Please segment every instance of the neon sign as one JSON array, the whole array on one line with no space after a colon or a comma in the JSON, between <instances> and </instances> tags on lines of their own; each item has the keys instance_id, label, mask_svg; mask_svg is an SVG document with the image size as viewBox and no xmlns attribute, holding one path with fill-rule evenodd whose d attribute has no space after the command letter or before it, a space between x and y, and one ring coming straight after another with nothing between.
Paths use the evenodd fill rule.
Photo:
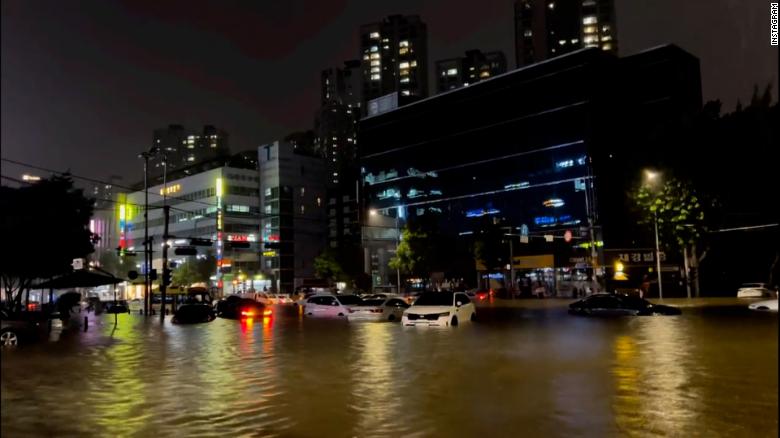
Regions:
<instances>
[{"instance_id":1,"label":"neon sign","mask_svg":"<svg viewBox=\"0 0 780 438\"><path fill-rule=\"evenodd\" d=\"M489 208L491 209L478 209L470 210L466 211L466 217L472 218L473 217L479 217L487 215L492 215L500 213L500 210L493 208Z\"/></svg>"},{"instance_id":2,"label":"neon sign","mask_svg":"<svg viewBox=\"0 0 780 438\"><path fill-rule=\"evenodd\" d=\"M563 200L559 198L551 198L544 201L543 200L543 205L546 207L550 207L554 208L561 207L565 204Z\"/></svg>"}]
</instances>

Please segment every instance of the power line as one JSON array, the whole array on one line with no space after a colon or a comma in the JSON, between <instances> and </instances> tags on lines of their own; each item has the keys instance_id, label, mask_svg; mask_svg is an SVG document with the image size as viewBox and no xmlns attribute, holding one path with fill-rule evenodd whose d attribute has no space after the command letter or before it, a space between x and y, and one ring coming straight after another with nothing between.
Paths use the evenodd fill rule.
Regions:
<instances>
[{"instance_id":1,"label":"power line","mask_svg":"<svg viewBox=\"0 0 780 438\"><path fill-rule=\"evenodd\" d=\"M64 175L66 174L74 178L98 184L109 185L132 192L137 192L144 193L144 190L137 190L131 187L92 178L82 176L69 172L70 171L65 172L54 170L31 164L5 158L2 158L3 161L21 166L43 171L55 174ZM169 199L173 199L185 202L191 202L216 207L216 204L214 204L203 201L187 199L182 197L174 196L165 196ZM146 193L162 197L162 195L147 190Z\"/></svg>"}]
</instances>

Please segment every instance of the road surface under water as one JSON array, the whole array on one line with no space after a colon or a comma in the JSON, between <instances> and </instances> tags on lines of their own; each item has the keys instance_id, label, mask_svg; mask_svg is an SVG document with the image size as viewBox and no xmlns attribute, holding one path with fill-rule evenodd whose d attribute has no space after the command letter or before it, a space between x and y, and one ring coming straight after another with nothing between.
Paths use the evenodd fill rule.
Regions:
<instances>
[{"instance_id":1,"label":"road surface under water","mask_svg":"<svg viewBox=\"0 0 780 438\"><path fill-rule=\"evenodd\" d=\"M52 341L2 352L2 437L55 436L205 436L358 437L381 436L455 437L576 436L629 436L776 437L778 433L778 314L747 311L745 301L670 302L684 306L682 316L596 319L567 315L565 301L519 301L480 305L477 323L442 329L405 328L396 323L358 323L304 318L295 307L277 307L273 318L248 322L218 319L210 324L179 326L136 315L121 315L115 329L112 316L92 316L88 332L53 332Z\"/></svg>"}]
</instances>

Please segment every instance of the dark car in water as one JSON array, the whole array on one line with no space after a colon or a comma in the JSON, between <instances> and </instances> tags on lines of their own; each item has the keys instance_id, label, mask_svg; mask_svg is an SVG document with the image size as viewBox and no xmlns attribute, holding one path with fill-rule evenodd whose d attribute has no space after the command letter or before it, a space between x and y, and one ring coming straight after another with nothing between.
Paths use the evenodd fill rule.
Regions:
<instances>
[{"instance_id":1,"label":"dark car in water","mask_svg":"<svg viewBox=\"0 0 780 438\"><path fill-rule=\"evenodd\" d=\"M230 296L219 301L216 306L216 315L223 318L232 319L236 319L260 317L270 317L273 311L262 303L248 298L243 298L236 296Z\"/></svg>"},{"instance_id":2,"label":"dark car in water","mask_svg":"<svg viewBox=\"0 0 780 438\"><path fill-rule=\"evenodd\" d=\"M41 334L45 326L46 318L39 312L24 312L12 313L5 310L0 310L0 346L5 347L14 347L20 344L37 339Z\"/></svg>"},{"instance_id":3,"label":"dark car in water","mask_svg":"<svg viewBox=\"0 0 780 438\"><path fill-rule=\"evenodd\" d=\"M654 304L641 298L634 296L615 294L595 294L575 302L569 305L569 313L577 315L592 316L633 316L656 315L678 315L682 313L678 308L670 306Z\"/></svg>"},{"instance_id":4,"label":"dark car in water","mask_svg":"<svg viewBox=\"0 0 780 438\"><path fill-rule=\"evenodd\" d=\"M117 301L108 303L106 308L105 313L109 314L130 313L129 306L126 301Z\"/></svg>"},{"instance_id":5,"label":"dark car in water","mask_svg":"<svg viewBox=\"0 0 780 438\"><path fill-rule=\"evenodd\" d=\"M177 309L172 318L172 323L183 324L204 323L213 321L216 317L214 310L211 306L203 304L184 304Z\"/></svg>"}]
</instances>

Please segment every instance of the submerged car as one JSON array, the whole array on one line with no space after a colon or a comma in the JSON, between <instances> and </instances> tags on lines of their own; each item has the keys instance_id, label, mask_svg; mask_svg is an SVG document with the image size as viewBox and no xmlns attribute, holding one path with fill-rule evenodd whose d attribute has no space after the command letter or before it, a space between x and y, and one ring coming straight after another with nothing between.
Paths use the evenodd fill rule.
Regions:
<instances>
[{"instance_id":1,"label":"submerged car","mask_svg":"<svg viewBox=\"0 0 780 438\"><path fill-rule=\"evenodd\" d=\"M204 304L184 304L177 309L172 318L172 323L183 324L187 324L211 322L216 318L215 313L212 307Z\"/></svg>"},{"instance_id":2,"label":"submerged car","mask_svg":"<svg viewBox=\"0 0 780 438\"><path fill-rule=\"evenodd\" d=\"M13 314L4 310L0 310L0 346L5 347L14 347L25 342L34 340L42 335L45 320L40 314L40 312L24 312Z\"/></svg>"},{"instance_id":3,"label":"submerged car","mask_svg":"<svg viewBox=\"0 0 780 438\"><path fill-rule=\"evenodd\" d=\"M235 296L231 296L218 302L216 306L216 315L223 318L230 319L236 319L258 317L268 317L272 315L272 310L268 308L262 303L251 299Z\"/></svg>"},{"instance_id":4,"label":"submerged car","mask_svg":"<svg viewBox=\"0 0 780 438\"><path fill-rule=\"evenodd\" d=\"M738 289L737 294L737 298L757 298L770 297L773 295L772 291L768 288L766 284L762 283L745 283Z\"/></svg>"},{"instance_id":5,"label":"submerged car","mask_svg":"<svg viewBox=\"0 0 780 438\"><path fill-rule=\"evenodd\" d=\"M362 303L357 306L351 307L347 316L349 321L400 321L404 311L410 306L402 298L378 298L376 299L364 299Z\"/></svg>"},{"instance_id":6,"label":"submerged car","mask_svg":"<svg viewBox=\"0 0 780 438\"><path fill-rule=\"evenodd\" d=\"M570 304L569 307L569 313L577 315L592 316L632 316L655 315L677 315L681 314L680 309L672 306L653 304L648 301L638 297L626 295L614 294L595 294L588 297Z\"/></svg>"},{"instance_id":7,"label":"submerged car","mask_svg":"<svg viewBox=\"0 0 780 438\"><path fill-rule=\"evenodd\" d=\"M315 317L346 317L354 307L361 305L363 301L356 295L316 295L307 299L304 305L304 310L305 315Z\"/></svg>"},{"instance_id":8,"label":"submerged car","mask_svg":"<svg viewBox=\"0 0 780 438\"><path fill-rule=\"evenodd\" d=\"M474 305L465 292L423 292L403 314L402 319L403 326L456 326L463 322L476 320L476 311Z\"/></svg>"},{"instance_id":9,"label":"submerged car","mask_svg":"<svg viewBox=\"0 0 780 438\"><path fill-rule=\"evenodd\" d=\"M766 300L755 302L749 305L748 308L752 310L765 311L771 311L778 312L778 298L774 299Z\"/></svg>"}]
</instances>

